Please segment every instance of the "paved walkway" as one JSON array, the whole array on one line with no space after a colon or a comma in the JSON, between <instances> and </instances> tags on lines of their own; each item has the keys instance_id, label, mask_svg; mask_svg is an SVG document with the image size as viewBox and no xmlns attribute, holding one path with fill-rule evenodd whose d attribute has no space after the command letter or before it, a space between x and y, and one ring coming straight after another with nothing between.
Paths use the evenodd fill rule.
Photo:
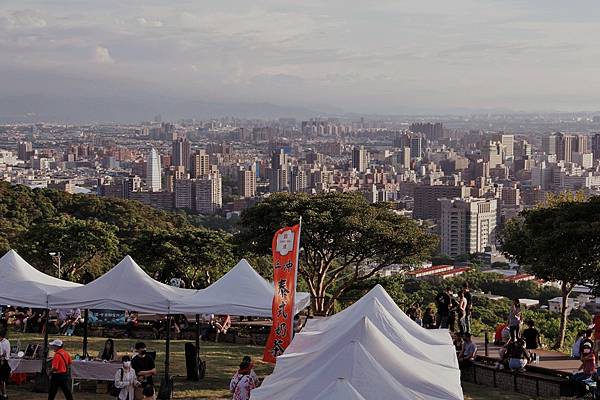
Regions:
<instances>
[{"instance_id":1,"label":"paved walkway","mask_svg":"<svg viewBox=\"0 0 600 400\"><path fill-rule=\"evenodd\" d=\"M571 358L569 355L556 351L541 349L536 350L532 350L541 357L538 364L532 364L538 367L551 370L571 373L575 371L580 367L581 363L579 360ZM492 343L488 344L488 357L495 358L499 358L499 350L502 346L497 346ZM484 338L473 338L478 347L478 355L483 356L485 355Z\"/></svg>"}]
</instances>

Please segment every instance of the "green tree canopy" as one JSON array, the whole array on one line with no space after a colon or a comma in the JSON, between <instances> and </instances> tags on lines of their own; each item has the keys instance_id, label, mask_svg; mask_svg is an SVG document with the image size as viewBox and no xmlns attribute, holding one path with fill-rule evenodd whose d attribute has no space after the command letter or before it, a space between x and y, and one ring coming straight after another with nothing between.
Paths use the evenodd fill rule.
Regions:
<instances>
[{"instance_id":1,"label":"green tree canopy","mask_svg":"<svg viewBox=\"0 0 600 400\"><path fill-rule=\"evenodd\" d=\"M556 344L558 348L563 347L566 324L566 311L567 299L576 284L582 284L597 280L600 269L600 198L593 198L587 201L573 197L560 197L548 202L545 206L525 211L518 217L508 222L501 236L502 250L508 256L514 259L538 277L550 281L557 281L561 283L562 306L560 330Z\"/></svg>"},{"instance_id":2,"label":"green tree canopy","mask_svg":"<svg viewBox=\"0 0 600 400\"><path fill-rule=\"evenodd\" d=\"M49 253L53 252L61 254L62 279L78 280L84 270L96 275L112 266L118 253L117 227L93 219L81 220L67 215L37 223L23 235L15 247L18 252L27 255L27 259L37 268L51 274L56 274L56 270L52 267L53 261Z\"/></svg>"},{"instance_id":3,"label":"green tree canopy","mask_svg":"<svg viewBox=\"0 0 600 400\"><path fill-rule=\"evenodd\" d=\"M273 234L282 227L297 224L302 216L301 248L299 272L304 279L313 298L313 306L316 313L326 314L332 311L335 301L355 282L370 278L382 269L393 264L415 264L429 256L436 244L436 239L428 234L413 221L392 211L387 204L371 205L360 194L347 194L331 193L315 195L277 193L242 213L239 233L236 240L244 250L260 254L270 254Z\"/></svg>"},{"instance_id":4,"label":"green tree canopy","mask_svg":"<svg viewBox=\"0 0 600 400\"><path fill-rule=\"evenodd\" d=\"M161 279L165 281L174 277L183 279L187 288L203 288L212 283L232 267L236 261L233 255L233 246L231 242L231 235L221 231L215 231L199 228L188 228L181 230L150 229L142 232L132 244L132 257L147 270L153 272L160 271Z\"/></svg>"}]
</instances>

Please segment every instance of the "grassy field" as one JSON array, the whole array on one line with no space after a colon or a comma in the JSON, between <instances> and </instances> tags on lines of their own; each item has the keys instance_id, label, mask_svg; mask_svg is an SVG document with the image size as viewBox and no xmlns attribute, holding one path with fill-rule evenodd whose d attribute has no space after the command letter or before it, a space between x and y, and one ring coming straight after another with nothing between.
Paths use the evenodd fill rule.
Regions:
<instances>
[{"instance_id":1,"label":"grassy field","mask_svg":"<svg viewBox=\"0 0 600 400\"><path fill-rule=\"evenodd\" d=\"M257 374L261 377L268 375L272 370L272 366L261 361L263 348L255 346L224 343L201 342L201 356L207 363L206 378L199 382L186 382L184 346L186 341L177 340L172 342L171 351L171 373L176 376L174 399L218 399L231 398L228 390L230 378L235 372L243 356L250 355L254 360ZM506 393L499 390L483 386L466 383L463 386L466 400L527 400L531 398L513 393ZM29 385L18 386L9 386L9 397L13 399L41 400L46 399L47 395L32 393ZM149 351L157 351L157 368L160 374L164 367L165 345L164 341L155 341L147 340L146 343ZM65 346L72 355L81 354L82 346L82 337L59 337L65 342ZM76 389L75 398L79 400L97 400L110 399L109 395L103 395L88 391L80 391ZM120 356L129 353L137 340L117 339L115 342ZM10 337L14 344L20 338L22 345L28 343L42 342L42 337L12 333ZM89 353L95 355L103 346L105 339L92 337L89 340ZM62 395L58 395L57 399L63 399Z\"/></svg>"}]
</instances>

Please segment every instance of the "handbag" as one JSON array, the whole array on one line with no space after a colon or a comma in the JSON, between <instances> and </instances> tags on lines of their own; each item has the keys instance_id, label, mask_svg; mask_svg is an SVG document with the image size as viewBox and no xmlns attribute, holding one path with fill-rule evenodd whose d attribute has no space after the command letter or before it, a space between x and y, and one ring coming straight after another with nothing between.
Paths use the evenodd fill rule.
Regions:
<instances>
[{"instance_id":1,"label":"handbag","mask_svg":"<svg viewBox=\"0 0 600 400\"><path fill-rule=\"evenodd\" d=\"M109 395L113 397L117 397L120 395L121 389L113 385L109 392ZM121 379L122 381L124 376L124 372L123 368L120 368L121 375Z\"/></svg>"}]
</instances>

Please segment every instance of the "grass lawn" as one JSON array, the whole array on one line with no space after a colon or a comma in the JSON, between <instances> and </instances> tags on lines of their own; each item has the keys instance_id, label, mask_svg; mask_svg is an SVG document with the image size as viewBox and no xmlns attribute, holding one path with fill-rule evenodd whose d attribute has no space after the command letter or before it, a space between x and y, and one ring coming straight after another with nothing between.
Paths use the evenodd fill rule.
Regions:
<instances>
[{"instance_id":1,"label":"grass lawn","mask_svg":"<svg viewBox=\"0 0 600 400\"><path fill-rule=\"evenodd\" d=\"M271 374L272 366L261 361L263 347L225 343L201 342L201 356L207 363L206 378L199 382L186 382L184 345L187 341L179 340L174 340L171 346L171 373L176 376L174 399L214 399L231 398L228 390L230 378L235 372L243 356L250 355L254 360L257 374L261 377ZM532 398L522 395L502 391L492 388L468 383L464 383L463 387L466 400L527 400ZM31 385L16 386L12 385L9 389L9 397L13 399L41 400L46 399L47 395L31 393ZM146 343L149 351L157 351L157 368L160 373L164 368L165 345L164 340L159 341L147 340ZM71 355L81 354L82 346L82 337L64 337L60 336ZM19 338L23 344L38 342L42 344L43 338L39 336L11 332L9 339L15 344ZM89 391L80 391L76 389L75 398L79 400L95 400L110 399L109 395L102 395ZM137 340L117 339L115 341L120 356L130 352ZM89 337L89 353L94 356L103 346L105 338ZM62 393L56 399L62 399Z\"/></svg>"}]
</instances>

